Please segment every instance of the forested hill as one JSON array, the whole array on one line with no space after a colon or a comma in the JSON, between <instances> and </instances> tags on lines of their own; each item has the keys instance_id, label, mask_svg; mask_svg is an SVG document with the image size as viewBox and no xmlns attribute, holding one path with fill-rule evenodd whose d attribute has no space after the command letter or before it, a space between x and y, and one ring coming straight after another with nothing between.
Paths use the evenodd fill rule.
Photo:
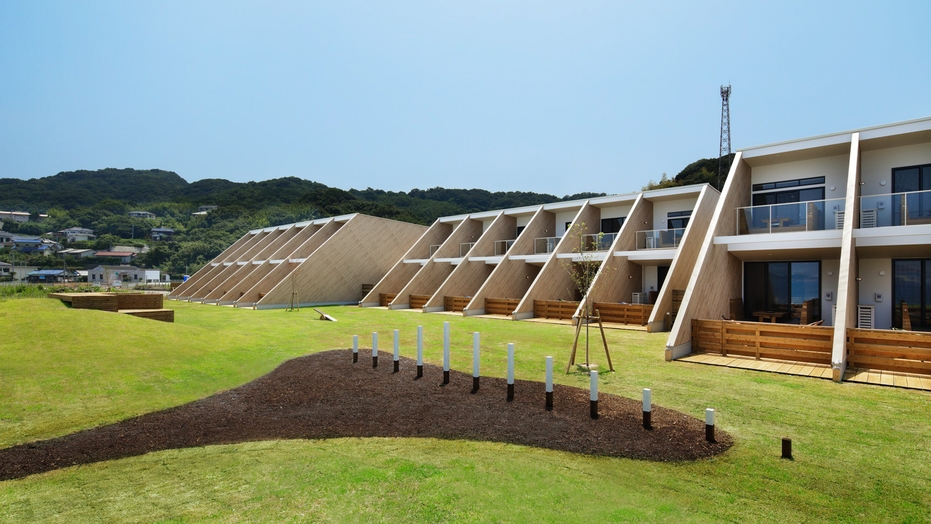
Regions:
<instances>
[{"instance_id":1,"label":"forested hill","mask_svg":"<svg viewBox=\"0 0 931 524\"><path fill-rule=\"evenodd\" d=\"M583 193L561 197L530 192L493 192L477 189L456 189L434 188L425 190L415 189L408 192L391 192L369 188L364 190L332 188L320 183L293 177L256 182L237 183L221 179L206 179L189 183L176 173L157 169L145 170L107 168L102 170L64 172L48 177L28 180L0 179L0 209L14 209L39 213L52 209L71 210L119 201L130 207L144 208L148 204L169 202L194 207L206 204L233 206L254 210L285 205L312 206L319 216L359 212L426 224L440 216L536 204L601 195L592 193Z\"/></svg>"}]
</instances>

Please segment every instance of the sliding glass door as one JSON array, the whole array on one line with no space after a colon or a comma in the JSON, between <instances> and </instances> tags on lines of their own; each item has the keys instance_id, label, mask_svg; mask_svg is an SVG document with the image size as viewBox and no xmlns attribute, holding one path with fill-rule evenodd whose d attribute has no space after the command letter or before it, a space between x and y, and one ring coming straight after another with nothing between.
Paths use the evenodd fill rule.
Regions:
<instances>
[{"instance_id":1,"label":"sliding glass door","mask_svg":"<svg viewBox=\"0 0 931 524\"><path fill-rule=\"evenodd\" d=\"M802 307L808 301L807 323L822 319L820 307L821 265L820 261L806 261L804 262L747 262L744 266L744 298L745 318L752 319L759 317L758 313L780 313L784 315L775 317L784 322L799 323L802 319Z\"/></svg>"},{"instance_id":2,"label":"sliding glass door","mask_svg":"<svg viewBox=\"0 0 931 524\"><path fill-rule=\"evenodd\" d=\"M910 260L893 260L893 325L897 328L903 328L902 305L903 301L907 307L912 329L925 330L931 330L931 259L914 259Z\"/></svg>"}]
</instances>

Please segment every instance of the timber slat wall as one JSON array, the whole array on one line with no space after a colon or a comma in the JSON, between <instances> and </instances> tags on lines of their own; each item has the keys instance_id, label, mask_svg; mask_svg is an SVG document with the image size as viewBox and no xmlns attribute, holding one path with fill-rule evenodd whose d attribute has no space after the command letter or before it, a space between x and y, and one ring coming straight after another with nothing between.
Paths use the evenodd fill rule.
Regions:
<instances>
[{"instance_id":1,"label":"timber slat wall","mask_svg":"<svg viewBox=\"0 0 931 524\"><path fill-rule=\"evenodd\" d=\"M509 315L516 309L520 302L520 299L496 298L485 298L485 314Z\"/></svg>"},{"instance_id":2,"label":"timber slat wall","mask_svg":"<svg viewBox=\"0 0 931 524\"><path fill-rule=\"evenodd\" d=\"M557 301L533 300L534 310L534 317L541 318L561 319L568 320L572 318L580 303L577 301Z\"/></svg>"},{"instance_id":3,"label":"timber slat wall","mask_svg":"<svg viewBox=\"0 0 931 524\"><path fill-rule=\"evenodd\" d=\"M848 366L914 373L931 374L931 334L911 332L872 330L849 328L847 332Z\"/></svg>"},{"instance_id":4,"label":"timber slat wall","mask_svg":"<svg viewBox=\"0 0 931 524\"><path fill-rule=\"evenodd\" d=\"M128 310L120 310L119 313L154 320L166 322L174 322L174 310L168 309L130 309Z\"/></svg>"},{"instance_id":5,"label":"timber slat wall","mask_svg":"<svg viewBox=\"0 0 931 524\"><path fill-rule=\"evenodd\" d=\"M420 309L424 307L429 300L431 296L429 295L417 295L411 294L409 300L409 309Z\"/></svg>"},{"instance_id":6,"label":"timber slat wall","mask_svg":"<svg viewBox=\"0 0 931 524\"><path fill-rule=\"evenodd\" d=\"M595 302L594 307L603 322L609 322L625 324L646 325L653 309L653 304L625 304L601 302Z\"/></svg>"},{"instance_id":7,"label":"timber slat wall","mask_svg":"<svg viewBox=\"0 0 931 524\"><path fill-rule=\"evenodd\" d=\"M691 324L692 348L694 352L702 352L751 356L758 359L763 358L830 364L833 344L833 328L822 326L805 326L767 323L692 319Z\"/></svg>"},{"instance_id":8,"label":"timber slat wall","mask_svg":"<svg viewBox=\"0 0 931 524\"><path fill-rule=\"evenodd\" d=\"M471 297L451 296L444 296L444 311L462 312L468 305L471 300Z\"/></svg>"},{"instance_id":9,"label":"timber slat wall","mask_svg":"<svg viewBox=\"0 0 931 524\"><path fill-rule=\"evenodd\" d=\"M379 293L379 305L382 307L386 307L391 304L392 301L396 298L397 294L395 293Z\"/></svg>"},{"instance_id":10,"label":"timber slat wall","mask_svg":"<svg viewBox=\"0 0 931 524\"><path fill-rule=\"evenodd\" d=\"M119 310L140 310L163 309L163 295L159 294L117 294L116 296Z\"/></svg>"},{"instance_id":11,"label":"timber slat wall","mask_svg":"<svg viewBox=\"0 0 931 524\"><path fill-rule=\"evenodd\" d=\"M131 315L139 317L168 322L174 322L174 311L170 309L163 309L163 295L159 294L124 293L49 293L48 298L56 298L70 303L73 309L92 309Z\"/></svg>"}]
</instances>

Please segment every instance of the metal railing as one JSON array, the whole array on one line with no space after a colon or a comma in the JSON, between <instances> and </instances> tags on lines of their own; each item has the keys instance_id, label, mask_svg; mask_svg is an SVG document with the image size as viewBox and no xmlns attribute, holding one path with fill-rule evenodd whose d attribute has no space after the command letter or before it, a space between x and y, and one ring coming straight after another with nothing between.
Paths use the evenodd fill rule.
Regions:
<instances>
[{"instance_id":1,"label":"metal railing","mask_svg":"<svg viewBox=\"0 0 931 524\"><path fill-rule=\"evenodd\" d=\"M436 252L438 251L442 244L437 244L433 245L429 245L429 257L433 257Z\"/></svg>"},{"instance_id":2,"label":"metal railing","mask_svg":"<svg viewBox=\"0 0 931 524\"><path fill-rule=\"evenodd\" d=\"M685 228L676 228L678 229L655 230L644 230L636 232L636 250L651 249L677 249L681 243L682 238L685 232Z\"/></svg>"},{"instance_id":3,"label":"metal railing","mask_svg":"<svg viewBox=\"0 0 931 524\"><path fill-rule=\"evenodd\" d=\"M931 190L863 196L860 197L860 220L858 227L863 228L926 224L931 224Z\"/></svg>"},{"instance_id":4,"label":"metal railing","mask_svg":"<svg viewBox=\"0 0 931 524\"><path fill-rule=\"evenodd\" d=\"M465 257L469 252L475 245L477 243L473 242L468 242L470 243L460 243L460 257Z\"/></svg>"},{"instance_id":5,"label":"metal railing","mask_svg":"<svg viewBox=\"0 0 931 524\"><path fill-rule=\"evenodd\" d=\"M501 240L495 241L495 256L502 256L506 254L508 250L512 247L515 241L516 240Z\"/></svg>"},{"instance_id":6,"label":"metal railing","mask_svg":"<svg viewBox=\"0 0 931 524\"><path fill-rule=\"evenodd\" d=\"M581 240L581 250L584 252L599 251L608 251L613 243L618 233L598 233L596 234L583 234Z\"/></svg>"},{"instance_id":7,"label":"metal railing","mask_svg":"<svg viewBox=\"0 0 931 524\"><path fill-rule=\"evenodd\" d=\"M737 235L808 231L819 231L843 228L843 219L845 198L745 207L737 208Z\"/></svg>"}]
</instances>

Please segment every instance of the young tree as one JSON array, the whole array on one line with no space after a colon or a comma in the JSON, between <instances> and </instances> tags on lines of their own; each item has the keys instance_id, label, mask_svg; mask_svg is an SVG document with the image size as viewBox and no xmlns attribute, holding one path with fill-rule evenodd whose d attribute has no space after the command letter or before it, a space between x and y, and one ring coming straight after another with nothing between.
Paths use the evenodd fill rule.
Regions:
<instances>
[{"instance_id":1,"label":"young tree","mask_svg":"<svg viewBox=\"0 0 931 524\"><path fill-rule=\"evenodd\" d=\"M600 269L604 271L612 270L607 265L602 269L602 263L595 258L594 254L603 248L605 243L605 237L603 233L589 234L585 222L574 224L566 234L573 243L572 251L580 256L562 260L562 266L568 273L577 292L581 296L580 313L577 320L575 337L571 354L567 367L567 374L575 362L575 357L582 326L585 326L585 369L591 368L589 346L590 335L589 330L591 322L597 321L610 371L614 370L600 316L594 315L594 311L591 296Z\"/></svg>"}]
</instances>

